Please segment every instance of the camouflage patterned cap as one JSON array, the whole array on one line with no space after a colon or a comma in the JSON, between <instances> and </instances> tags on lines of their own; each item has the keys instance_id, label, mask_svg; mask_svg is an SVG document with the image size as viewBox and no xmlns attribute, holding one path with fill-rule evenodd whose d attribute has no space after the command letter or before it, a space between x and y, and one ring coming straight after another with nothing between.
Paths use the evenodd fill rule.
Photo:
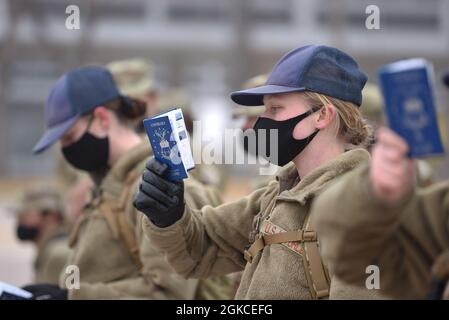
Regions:
<instances>
[{"instance_id":1,"label":"camouflage patterned cap","mask_svg":"<svg viewBox=\"0 0 449 320\"><path fill-rule=\"evenodd\" d=\"M23 213L29 210L50 211L54 212L58 212L64 215L65 213L65 208L63 198L62 196L56 189L49 186L34 186L36 187L31 187L25 190L19 201L18 205L15 209L15 213L19 214Z\"/></svg>"},{"instance_id":2,"label":"camouflage patterned cap","mask_svg":"<svg viewBox=\"0 0 449 320\"><path fill-rule=\"evenodd\" d=\"M122 94L135 98L144 98L146 94L155 89L153 75L153 68L150 62L148 62L142 59L131 59L127 60L121 60L111 62L105 66L112 74L115 82Z\"/></svg>"},{"instance_id":3,"label":"camouflage patterned cap","mask_svg":"<svg viewBox=\"0 0 449 320\"><path fill-rule=\"evenodd\" d=\"M257 117L262 114L265 110L265 106L251 107L252 108L239 106L240 107L234 107L231 112L233 118L242 117ZM242 84L241 89L246 89L263 86L266 83L268 76L267 74L261 74L247 80Z\"/></svg>"}]
</instances>

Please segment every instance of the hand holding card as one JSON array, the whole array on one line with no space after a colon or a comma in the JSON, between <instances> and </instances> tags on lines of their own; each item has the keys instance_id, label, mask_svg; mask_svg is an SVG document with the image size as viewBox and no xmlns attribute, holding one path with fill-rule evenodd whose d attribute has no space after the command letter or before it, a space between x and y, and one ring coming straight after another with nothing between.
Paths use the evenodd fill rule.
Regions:
<instances>
[{"instance_id":1,"label":"hand holding card","mask_svg":"<svg viewBox=\"0 0 449 320\"><path fill-rule=\"evenodd\" d=\"M386 65L379 69L379 79L384 98L386 118L391 129L392 129L406 140L409 146L409 156L417 158L432 156L444 153L439 132L434 102L432 81L433 77L432 65L424 59L407 59Z\"/></svg>"}]
</instances>

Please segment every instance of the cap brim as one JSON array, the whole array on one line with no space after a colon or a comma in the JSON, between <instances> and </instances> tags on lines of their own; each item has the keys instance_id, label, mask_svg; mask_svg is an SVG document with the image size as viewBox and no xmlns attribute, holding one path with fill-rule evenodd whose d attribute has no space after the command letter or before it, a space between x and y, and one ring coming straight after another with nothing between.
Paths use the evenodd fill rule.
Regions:
<instances>
[{"instance_id":1,"label":"cap brim","mask_svg":"<svg viewBox=\"0 0 449 320\"><path fill-rule=\"evenodd\" d=\"M59 124L49 128L47 130L41 138L33 148L33 153L36 154L40 153L48 148L52 145L64 135L73 125L78 119L79 115L74 117Z\"/></svg>"},{"instance_id":2,"label":"cap brim","mask_svg":"<svg viewBox=\"0 0 449 320\"><path fill-rule=\"evenodd\" d=\"M263 105L263 96L270 94L276 94L292 92L301 92L307 89L304 87L291 87L275 85L266 85L262 86L244 90L238 91L231 93L231 99L236 103L240 105L251 106L259 106Z\"/></svg>"}]
</instances>

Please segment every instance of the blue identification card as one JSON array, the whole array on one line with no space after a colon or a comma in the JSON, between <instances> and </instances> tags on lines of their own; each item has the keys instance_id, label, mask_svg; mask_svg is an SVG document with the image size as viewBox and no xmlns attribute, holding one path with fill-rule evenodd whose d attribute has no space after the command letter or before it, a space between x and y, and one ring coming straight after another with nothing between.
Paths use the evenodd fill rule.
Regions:
<instances>
[{"instance_id":1,"label":"blue identification card","mask_svg":"<svg viewBox=\"0 0 449 320\"><path fill-rule=\"evenodd\" d=\"M159 161L168 165L169 168L167 172L167 179L173 181L184 179L188 177L178 149L177 139L175 138L170 120L168 116L161 116L161 117L146 119L143 122L145 129L152 147L155 158Z\"/></svg>"},{"instance_id":2,"label":"blue identification card","mask_svg":"<svg viewBox=\"0 0 449 320\"><path fill-rule=\"evenodd\" d=\"M378 72L379 79L384 98L386 117L390 128L391 128L406 140L410 148L409 156L416 158L428 157L444 153L439 131L434 101L432 84L433 74L432 66L425 59L408 59L389 64L380 68Z\"/></svg>"}]
</instances>

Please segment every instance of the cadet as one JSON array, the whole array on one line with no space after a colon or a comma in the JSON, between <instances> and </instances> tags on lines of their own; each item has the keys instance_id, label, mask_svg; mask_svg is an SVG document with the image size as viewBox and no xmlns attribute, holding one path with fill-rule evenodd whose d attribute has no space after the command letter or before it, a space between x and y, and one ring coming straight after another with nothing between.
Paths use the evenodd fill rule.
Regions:
<instances>
[{"instance_id":1,"label":"cadet","mask_svg":"<svg viewBox=\"0 0 449 320\"><path fill-rule=\"evenodd\" d=\"M136 189L139 176L150 153L148 141L142 141L140 137L132 128L127 126L128 121L141 117L146 111L145 105L131 98L120 94L109 71L105 68L92 66L75 69L62 76L52 87L46 106L46 114L47 131L32 150L36 153L40 153L59 140L63 155L70 164L77 168L88 172L96 184L95 195L75 227L70 237L70 245L74 250L67 264L78 267L81 281L79 288L73 287L66 289L66 281L71 274L61 273L60 287L51 287L39 284L26 289L34 293L35 298L43 297L63 299L115 299L119 298L186 299L192 298L197 285L195 281L188 281L174 274L162 255L143 236L139 216L132 206L132 196ZM212 201L202 187L194 181L188 181L186 185L186 202L193 207L199 207Z\"/></svg>"},{"instance_id":2,"label":"cadet","mask_svg":"<svg viewBox=\"0 0 449 320\"><path fill-rule=\"evenodd\" d=\"M283 167L269 185L235 202L222 205L216 208L205 206L199 212L183 202L183 184L170 182L164 179L165 166L153 159L149 161L134 203L135 207L146 215L143 223L145 232L155 245L165 252L170 263L181 274L192 279L235 272L244 269L243 277L236 295L236 299L303 299L347 296L355 298L368 292L343 286L328 274L319 253L317 234L309 223L309 208L316 197L342 175L369 159L369 153L362 147L368 139L368 129L360 114L358 107L361 103L361 92L367 78L350 56L333 47L310 45L293 50L284 56L273 69L265 86L232 93L231 98L240 105L257 106L264 104L266 109L255 125L255 130L277 129L279 138L278 157L270 160ZM267 144L277 143L268 139Z\"/></svg>"},{"instance_id":3,"label":"cadet","mask_svg":"<svg viewBox=\"0 0 449 320\"><path fill-rule=\"evenodd\" d=\"M147 102L147 107L144 117L150 117L156 114L167 111L175 106L182 107L185 122L190 134L192 127L192 118L190 110L190 106L185 92L179 89L173 89L160 96L156 87L153 72L153 65L142 59L130 59L111 62L106 67L109 69L118 88L121 93L136 99ZM231 299L231 291L227 278L214 278L205 280L199 282L193 299ZM192 180L196 180L204 184L202 187L213 204L221 204L221 197L217 190L209 185L217 185L220 178L211 170L205 170L204 166L197 165L194 170L189 173ZM138 119L138 123L133 123L136 127L143 140L148 141L148 139L142 124L143 117Z\"/></svg>"},{"instance_id":4,"label":"cadet","mask_svg":"<svg viewBox=\"0 0 449 320\"><path fill-rule=\"evenodd\" d=\"M243 132L249 129L252 129L257 120L259 116L263 114L266 108L262 105L263 106L255 106L248 108L234 107L232 110L232 118L243 118L244 122L241 128ZM242 89L248 89L265 85L265 84L269 75L261 74L256 76L249 79L242 84ZM250 180L250 189L255 190L266 186L273 177L269 175L260 175L258 174Z\"/></svg>"},{"instance_id":5,"label":"cadet","mask_svg":"<svg viewBox=\"0 0 449 320\"><path fill-rule=\"evenodd\" d=\"M245 121L242 127L243 130L252 129L257 120L259 116L263 114L266 108L262 105L260 106L255 106L251 108L244 108L238 107L232 109L232 117L235 118L243 117ZM260 74L249 79L244 82L241 87L244 90L248 89L262 86L266 83L268 76L267 74Z\"/></svg>"},{"instance_id":6,"label":"cadet","mask_svg":"<svg viewBox=\"0 0 449 320\"><path fill-rule=\"evenodd\" d=\"M424 298L431 291L432 275L432 266L445 251L449 250L449 183L445 182L420 190L415 190L416 161L407 158L408 144L391 130L384 128L379 131L377 144L374 148L371 164L367 164L350 173L326 191L316 203L314 208L317 230L321 233L322 251L324 256L334 268L334 272L345 281L361 285L366 279L366 266L375 265L380 269L380 290L394 298L409 299ZM446 266L436 263L436 276L443 271L449 277L449 262L446 258ZM448 288L445 297L449 298Z\"/></svg>"},{"instance_id":7,"label":"cadet","mask_svg":"<svg viewBox=\"0 0 449 320\"><path fill-rule=\"evenodd\" d=\"M54 284L58 284L59 276L65 265L70 251L67 242L68 237L65 213L65 208L60 194L54 189L48 186L30 187L25 191L16 210L17 216L17 237L23 241L32 241L38 251L34 263L34 278L35 282Z\"/></svg>"}]
</instances>

